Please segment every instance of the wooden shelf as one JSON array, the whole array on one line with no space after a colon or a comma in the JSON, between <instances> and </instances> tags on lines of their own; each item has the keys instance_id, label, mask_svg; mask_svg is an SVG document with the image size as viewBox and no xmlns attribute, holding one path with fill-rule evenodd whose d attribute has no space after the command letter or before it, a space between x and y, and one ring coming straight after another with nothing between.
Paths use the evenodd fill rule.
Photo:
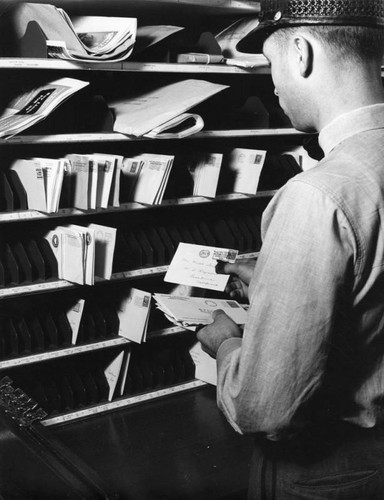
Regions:
<instances>
[{"instance_id":1,"label":"wooden shelf","mask_svg":"<svg viewBox=\"0 0 384 500\"><path fill-rule=\"evenodd\" d=\"M253 195L247 195L239 193L235 193L219 195L212 199L198 196L181 198L168 200L163 200L162 205L145 205L138 203L124 203L117 207L109 207L106 209L86 210L82 210L71 208L60 209L58 212L49 214L33 210L23 210L11 212L6 212L0 213L0 223L28 221L33 220L52 219L79 216L93 215L149 209L154 207L177 206L203 204L207 204L224 201L231 201L254 198L270 198L276 193L276 189L269 191L261 191Z\"/></svg>"},{"instance_id":2,"label":"wooden shelf","mask_svg":"<svg viewBox=\"0 0 384 500\"><path fill-rule=\"evenodd\" d=\"M51 426L87 417L141 403L167 396L195 389L207 385L206 383L199 380L194 380L189 382L176 385L166 388L134 396L122 398L102 404L97 405L80 410L45 419L40 422L45 426Z\"/></svg>"},{"instance_id":3,"label":"wooden shelf","mask_svg":"<svg viewBox=\"0 0 384 500\"><path fill-rule=\"evenodd\" d=\"M201 74L234 74L249 75L270 74L270 70L266 59L262 56L252 59L257 67L247 69L237 66L222 64L187 64L152 62L132 62L128 61L116 62L105 62L101 63L93 62L78 62L55 59L33 58L0 58L0 69L41 70L82 71L106 71L152 73L167 73L184 74L188 73Z\"/></svg>"},{"instance_id":4,"label":"wooden shelf","mask_svg":"<svg viewBox=\"0 0 384 500\"><path fill-rule=\"evenodd\" d=\"M69 347L45 352L28 355L16 358L8 359L0 361L0 370L37 363L43 361L67 357L70 356L117 346L124 346L131 343L131 341L123 337L120 336L109 339L81 345L73 345ZM174 335L185 331L185 330L177 326L175 326L147 333L147 340L162 336Z\"/></svg>"},{"instance_id":5,"label":"wooden shelf","mask_svg":"<svg viewBox=\"0 0 384 500\"><path fill-rule=\"evenodd\" d=\"M232 14L242 15L247 14L257 14L260 10L260 2L252 0L108 0L108 3L103 0L72 0L56 0L55 5L71 11L83 13L88 12L92 9L101 9L106 10L107 5L109 15L114 15L114 11L117 10L124 15L136 15L140 13L162 11L166 9L170 12L176 12L180 11L195 12L206 14L215 14L219 15ZM50 0L41 0L41 3L50 3Z\"/></svg>"},{"instance_id":6,"label":"wooden shelf","mask_svg":"<svg viewBox=\"0 0 384 500\"><path fill-rule=\"evenodd\" d=\"M81 285L63 280L57 280L41 283L33 283L26 285L21 285L13 287L5 288L0 289L0 299L12 298L16 296L24 296L39 293L43 293L57 291L64 289L79 288ZM99 278L95 278L95 284L99 283L107 283L111 281L121 281L158 276L166 273L168 269L168 265L149 268L145 268L115 273L111 276L111 280L107 280ZM239 254L237 259L257 258L258 252Z\"/></svg>"},{"instance_id":7,"label":"wooden shelf","mask_svg":"<svg viewBox=\"0 0 384 500\"><path fill-rule=\"evenodd\" d=\"M37 145L48 144L74 144L90 142L117 142L140 141L164 141L170 139L153 139L142 137L129 136L119 133L112 133L90 133L68 134L44 135L16 135L7 139L0 139L0 146L27 144L33 144ZM223 130L208 130L199 132L181 140L206 139L219 138L255 137L272 136L296 136L307 135L292 128L265 128L263 129L245 129Z\"/></svg>"}]
</instances>

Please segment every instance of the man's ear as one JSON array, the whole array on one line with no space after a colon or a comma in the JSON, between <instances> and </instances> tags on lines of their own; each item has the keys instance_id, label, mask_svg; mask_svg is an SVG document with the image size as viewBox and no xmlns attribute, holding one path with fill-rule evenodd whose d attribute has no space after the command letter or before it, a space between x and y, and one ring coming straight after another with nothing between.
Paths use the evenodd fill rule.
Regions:
<instances>
[{"instance_id":1,"label":"man's ear","mask_svg":"<svg viewBox=\"0 0 384 500\"><path fill-rule=\"evenodd\" d=\"M311 74L313 67L313 49L312 45L308 39L302 36L296 36L293 41L294 45L294 50L299 70L301 76L305 78Z\"/></svg>"}]
</instances>

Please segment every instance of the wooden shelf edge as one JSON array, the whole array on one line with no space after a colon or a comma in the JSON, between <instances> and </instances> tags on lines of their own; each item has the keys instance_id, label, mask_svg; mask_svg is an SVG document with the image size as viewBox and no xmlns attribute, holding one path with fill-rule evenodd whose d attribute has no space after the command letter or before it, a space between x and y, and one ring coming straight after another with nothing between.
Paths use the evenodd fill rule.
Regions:
<instances>
[{"instance_id":1,"label":"wooden shelf edge","mask_svg":"<svg viewBox=\"0 0 384 500\"><path fill-rule=\"evenodd\" d=\"M0 289L0 300L17 296L23 296L38 293L43 293L51 291L57 291L62 289L79 288L87 285L82 285L62 280L57 280L57 281L38 283L32 283L32 284ZM100 283L107 283L113 281L123 281L138 278L145 278L165 274L168 269L168 265L146 268L119 272L112 275L111 280L107 280L99 278L95 278L95 284ZM251 252L238 255L237 259L257 258L259 252Z\"/></svg>"},{"instance_id":2,"label":"wooden shelf edge","mask_svg":"<svg viewBox=\"0 0 384 500\"><path fill-rule=\"evenodd\" d=\"M0 70L10 69L31 70L39 69L69 71L103 71L153 73L168 73L183 74L187 73L204 74L234 74L249 75L270 74L270 69L266 59L261 56L253 59L256 66L248 69L237 66L232 66L224 64L197 64L158 62L134 62L129 60L120 62L91 62L71 61L55 59L35 58L14 58L0 57Z\"/></svg>"},{"instance_id":3,"label":"wooden shelf edge","mask_svg":"<svg viewBox=\"0 0 384 500\"><path fill-rule=\"evenodd\" d=\"M73 345L68 347L50 351L0 361L0 370L23 366L49 360L62 358L73 355L81 354L85 352L89 352L117 346L125 346L132 343L132 340L119 336L110 339L97 341L92 343L80 345ZM176 326L150 332L147 335L147 341L158 337L179 334L186 332L183 328Z\"/></svg>"},{"instance_id":4,"label":"wooden shelf edge","mask_svg":"<svg viewBox=\"0 0 384 500\"><path fill-rule=\"evenodd\" d=\"M83 210L69 208L61 209L57 212L53 213L45 213L34 210L26 210L11 212L4 212L0 213L0 223L16 222L34 220L61 218L75 216L84 216L124 212L149 209L158 207L203 204L214 203L222 201L231 201L252 198L268 198L273 196L278 190L271 190L267 191L262 191L258 192L254 195L249 195L238 193L232 193L223 195L219 195L212 199L199 196L194 196L175 199L165 200L159 205L146 205L134 202L130 203L123 203L118 207L108 207L107 209Z\"/></svg>"},{"instance_id":5,"label":"wooden shelf edge","mask_svg":"<svg viewBox=\"0 0 384 500\"><path fill-rule=\"evenodd\" d=\"M59 144L63 143L74 144L88 142L114 142L137 141L158 141L175 140L182 141L187 140L221 138L285 136L292 136L309 135L292 128L266 128L262 129L244 129L222 130L204 130L182 139L156 139L130 136L115 132L103 133L54 134L55 135L16 135L6 139L0 139L0 146L6 146L26 144Z\"/></svg>"},{"instance_id":6,"label":"wooden shelf edge","mask_svg":"<svg viewBox=\"0 0 384 500\"><path fill-rule=\"evenodd\" d=\"M106 403L97 405L80 410L45 419L41 423L45 426L52 426L62 424L82 418L94 416L103 413L127 407L152 400L199 388L207 385L207 383L199 380L195 380L177 385L171 387L129 397L122 398Z\"/></svg>"}]
</instances>

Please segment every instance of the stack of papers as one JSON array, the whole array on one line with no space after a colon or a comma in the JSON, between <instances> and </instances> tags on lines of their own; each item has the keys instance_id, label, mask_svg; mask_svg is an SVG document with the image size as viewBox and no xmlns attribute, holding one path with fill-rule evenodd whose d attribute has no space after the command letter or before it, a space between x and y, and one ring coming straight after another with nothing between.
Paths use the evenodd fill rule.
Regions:
<instances>
[{"instance_id":1,"label":"stack of papers","mask_svg":"<svg viewBox=\"0 0 384 500\"><path fill-rule=\"evenodd\" d=\"M14 161L10 167L11 171L15 172L21 183L26 193L27 197L28 208L31 209L49 213L57 212L58 210L66 163L65 159L35 158L30 159L19 159Z\"/></svg>"},{"instance_id":2,"label":"stack of papers","mask_svg":"<svg viewBox=\"0 0 384 500\"><path fill-rule=\"evenodd\" d=\"M216 266L218 261L235 262L238 254L238 250L192 244L181 242L178 246L164 279L164 281L189 286L220 291L224 291L227 283L229 279L229 275L219 274L216 273Z\"/></svg>"},{"instance_id":3,"label":"stack of papers","mask_svg":"<svg viewBox=\"0 0 384 500\"><path fill-rule=\"evenodd\" d=\"M131 201L144 204L155 205L161 204L174 160L174 155L153 154L147 153L130 158L124 158L122 166L122 174L125 182L125 186L129 186L126 201Z\"/></svg>"},{"instance_id":4,"label":"stack of papers","mask_svg":"<svg viewBox=\"0 0 384 500\"><path fill-rule=\"evenodd\" d=\"M241 148L234 148L230 153L228 166L230 171L234 174L234 179L233 192L253 195L256 194L261 172L265 161L266 155L266 150L260 150Z\"/></svg>"},{"instance_id":5,"label":"stack of papers","mask_svg":"<svg viewBox=\"0 0 384 500\"><path fill-rule=\"evenodd\" d=\"M118 308L118 315L120 322L119 331L119 335L137 343L145 342L147 333L148 322L150 310L151 294L147 292L134 288L132 288L120 301Z\"/></svg>"},{"instance_id":6,"label":"stack of papers","mask_svg":"<svg viewBox=\"0 0 384 500\"><path fill-rule=\"evenodd\" d=\"M0 117L0 137L10 137L28 128L44 119L56 108L69 97L89 84L90 83L71 78L61 78L27 91L13 99L8 105Z\"/></svg>"},{"instance_id":7,"label":"stack of papers","mask_svg":"<svg viewBox=\"0 0 384 500\"><path fill-rule=\"evenodd\" d=\"M28 29L34 24L38 26L38 32L42 38L35 41L37 45L45 42L47 56L80 61L120 61L126 59L131 53L135 43L137 27L137 18L94 16L78 16L70 18L64 10L51 4L20 2L7 12L7 22L12 23L16 38L22 39ZM37 32L33 35L37 38Z\"/></svg>"},{"instance_id":8,"label":"stack of papers","mask_svg":"<svg viewBox=\"0 0 384 500\"><path fill-rule=\"evenodd\" d=\"M198 325L206 325L212 323L212 314L215 310L220 309L224 311L235 323L242 325L245 323L247 315L246 311L237 301L231 300L181 296L165 294L159 294L155 293L154 298L157 308L161 310L168 319L174 324L194 331Z\"/></svg>"},{"instance_id":9,"label":"stack of papers","mask_svg":"<svg viewBox=\"0 0 384 500\"><path fill-rule=\"evenodd\" d=\"M108 104L115 116L114 131L133 136L143 136L157 129L160 134L164 133L167 128L173 129L175 125L174 119L178 117L179 125L184 120L190 120L191 116L186 112L224 89L228 88L228 86L201 80L190 79L180 81L133 96L119 99ZM192 134L200 129L193 122L191 127L183 131L183 136ZM175 131L172 136L177 138L179 132Z\"/></svg>"},{"instance_id":10,"label":"stack of papers","mask_svg":"<svg viewBox=\"0 0 384 500\"><path fill-rule=\"evenodd\" d=\"M92 154L68 154L65 158L69 161L64 182L67 194L68 203L72 207L85 210L89 209L106 208L109 206L119 206L120 177L124 156L109 154L96 153Z\"/></svg>"},{"instance_id":11,"label":"stack of papers","mask_svg":"<svg viewBox=\"0 0 384 500\"><path fill-rule=\"evenodd\" d=\"M208 153L194 159L191 163L188 164L188 169L193 179L194 184L193 191L193 196L200 196L210 198L215 198L219 179L223 155L219 153Z\"/></svg>"},{"instance_id":12,"label":"stack of papers","mask_svg":"<svg viewBox=\"0 0 384 500\"><path fill-rule=\"evenodd\" d=\"M96 224L90 224L86 227L72 224L67 226L59 226L47 233L44 237L49 243L58 263L58 278L83 285L93 285L95 280L95 276L104 279L111 279L113 258L116 236L116 229Z\"/></svg>"}]
</instances>

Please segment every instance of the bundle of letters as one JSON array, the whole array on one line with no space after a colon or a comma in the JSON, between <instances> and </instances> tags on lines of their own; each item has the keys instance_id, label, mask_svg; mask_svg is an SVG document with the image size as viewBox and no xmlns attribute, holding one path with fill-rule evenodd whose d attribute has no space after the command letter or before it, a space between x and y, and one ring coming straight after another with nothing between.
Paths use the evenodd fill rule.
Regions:
<instances>
[{"instance_id":1,"label":"bundle of letters","mask_svg":"<svg viewBox=\"0 0 384 500\"><path fill-rule=\"evenodd\" d=\"M234 181L231 188L234 193L240 193L254 195L256 194L262 169L264 164L267 152L265 150L261 150L242 148L234 148L229 154L227 167L234 177Z\"/></svg>"},{"instance_id":2,"label":"bundle of letters","mask_svg":"<svg viewBox=\"0 0 384 500\"><path fill-rule=\"evenodd\" d=\"M58 278L82 285L93 285L95 281L95 276L102 279L111 279L116 236L116 229L96 224L90 224L86 227L73 224L63 226L59 226L47 233L44 237L49 243L58 263Z\"/></svg>"},{"instance_id":3,"label":"bundle of letters","mask_svg":"<svg viewBox=\"0 0 384 500\"><path fill-rule=\"evenodd\" d=\"M138 343L145 342L146 340L148 323L151 303L151 293L140 290L141 289L132 288L120 298L118 305L117 311L119 319L119 335L131 341Z\"/></svg>"},{"instance_id":4,"label":"bundle of letters","mask_svg":"<svg viewBox=\"0 0 384 500\"><path fill-rule=\"evenodd\" d=\"M131 158L124 158L122 166L122 172L123 180L127 201L137 202L144 204L156 205L161 204L174 160L174 155L168 155L145 153Z\"/></svg>"},{"instance_id":5,"label":"bundle of letters","mask_svg":"<svg viewBox=\"0 0 384 500\"><path fill-rule=\"evenodd\" d=\"M100 153L82 154L73 153L65 156L69 162L67 174L64 178L65 202L67 206L84 210L91 209L113 207L119 206L120 181L120 176L122 164L124 158L120 155Z\"/></svg>"},{"instance_id":6,"label":"bundle of letters","mask_svg":"<svg viewBox=\"0 0 384 500\"><path fill-rule=\"evenodd\" d=\"M219 179L223 155L220 153L206 153L190 160L188 164L188 169L193 179L193 196L200 196L210 198L215 198Z\"/></svg>"},{"instance_id":7,"label":"bundle of letters","mask_svg":"<svg viewBox=\"0 0 384 500\"><path fill-rule=\"evenodd\" d=\"M155 293L154 298L156 305L172 323L186 329L195 330L197 326L210 324L213 321L212 316L213 311L220 309L224 311L234 322L240 325L245 324L247 312L237 301L232 300L172 295L173 294L161 294Z\"/></svg>"},{"instance_id":8,"label":"bundle of letters","mask_svg":"<svg viewBox=\"0 0 384 500\"><path fill-rule=\"evenodd\" d=\"M64 171L68 168L67 164L68 160L62 159L40 158L33 158L29 159L16 159L10 167L12 175L16 175L26 193L28 208L44 212L51 213L58 211L64 176Z\"/></svg>"},{"instance_id":9,"label":"bundle of letters","mask_svg":"<svg viewBox=\"0 0 384 500\"><path fill-rule=\"evenodd\" d=\"M69 154L64 158L55 159L49 158L16 159L10 166L11 175L16 175L26 194L27 198L28 209L32 209L49 213L58 212L60 202L66 207L84 210L119 206L120 174L123 157L119 155L96 153L91 154Z\"/></svg>"}]
</instances>

